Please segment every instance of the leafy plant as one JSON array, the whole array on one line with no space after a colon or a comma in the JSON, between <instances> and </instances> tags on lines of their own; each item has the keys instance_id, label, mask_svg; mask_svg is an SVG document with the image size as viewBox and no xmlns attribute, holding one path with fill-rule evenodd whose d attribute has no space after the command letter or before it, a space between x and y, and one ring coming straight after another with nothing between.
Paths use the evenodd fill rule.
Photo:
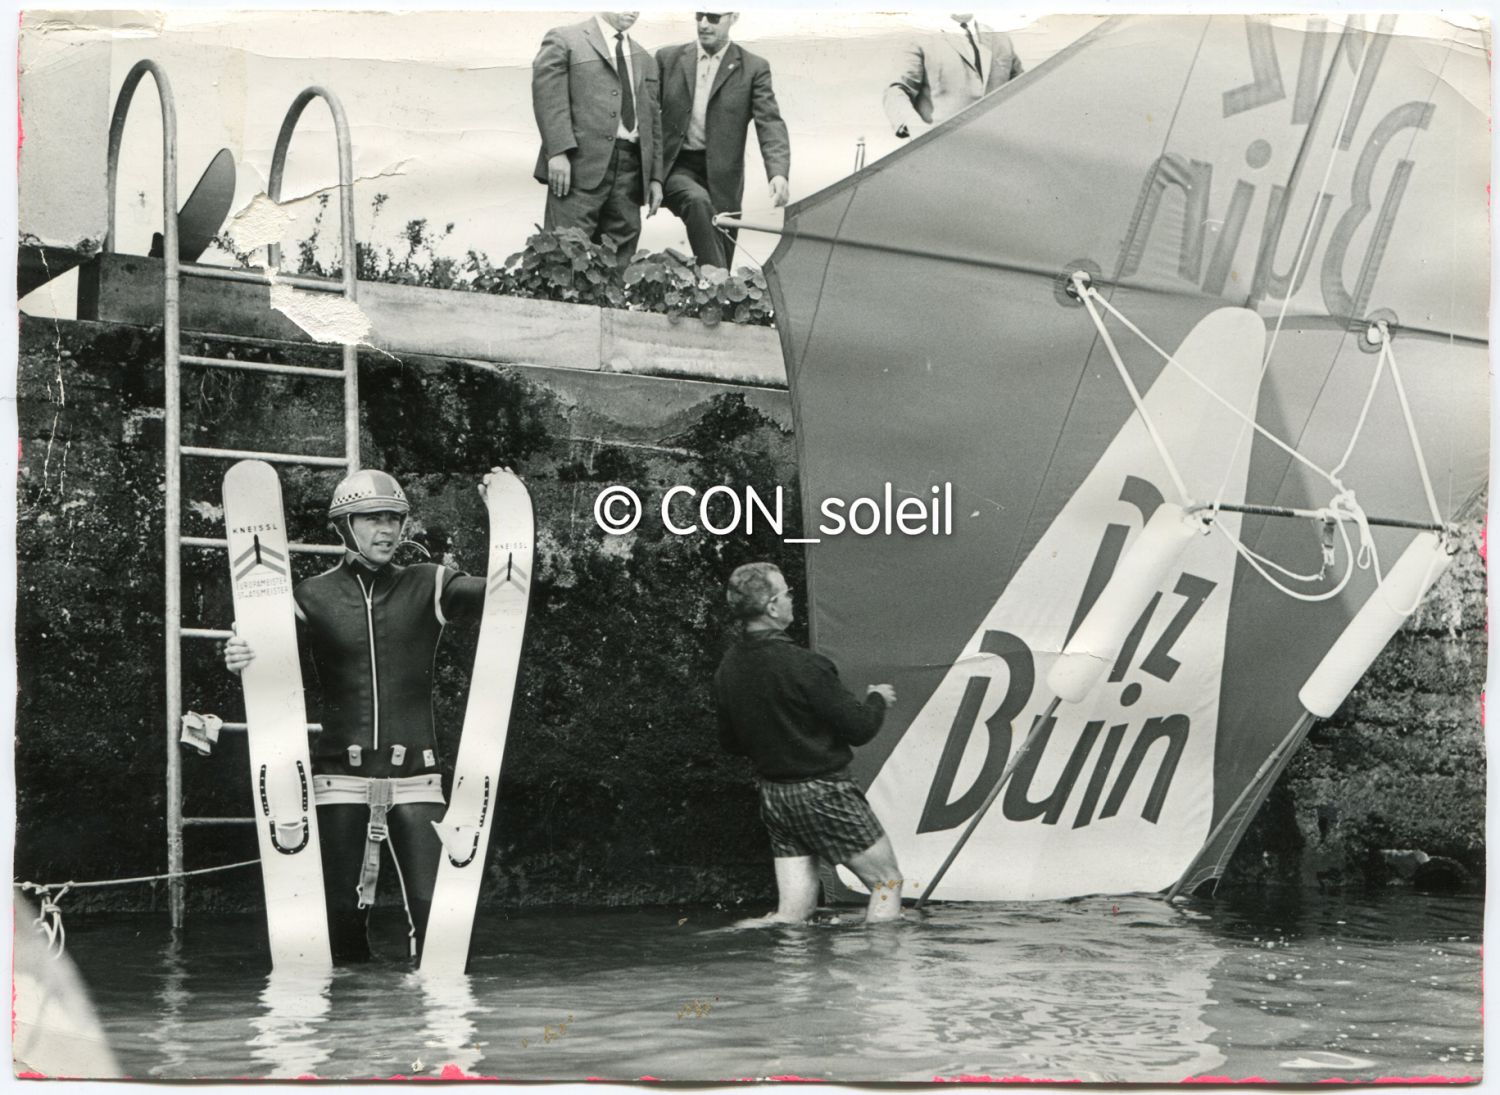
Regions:
<instances>
[{"instance_id":1,"label":"leafy plant","mask_svg":"<svg viewBox=\"0 0 1500 1095\"><path fill-rule=\"evenodd\" d=\"M580 229L539 229L527 239L525 248L496 266L484 252L469 250L461 259L438 253L455 229L452 222L437 232L425 217L408 221L400 233L401 248L381 247L365 240L356 240L356 272L360 280L502 295L664 314L674 321L694 316L710 327L725 321L745 325L774 325L774 316L763 272L746 267L731 272L711 265L697 266L693 259L671 248L658 253L639 251L622 272L614 251L589 240ZM330 195L320 193L310 235L296 244L296 273L334 278L342 274L337 247L322 239ZM231 240L224 236L215 242L243 266L259 265L250 254L236 251ZM369 234L373 234L388 195L379 193L372 199Z\"/></svg>"},{"instance_id":2,"label":"leafy plant","mask_svg":"<svg viewBox=\"0 0 1500 1095\"><path fill-rule=\"evenodd\" d=\"M772 324L772 308L763 273L744 266L734 273L712 265L695 266L692 260L669 247L660 253L638 252L626 270L623 279L626 296L632 308L643 311L663 313L675 321L684 316L696 316L710 327L724 320L740 324Z\"/></svg>"},{"instance_id":3,"label":"leafy plant","mask_svg":"<svg viewBox=\"0 0 1500 1095\"><path fill-rule=\"evenodd\" d=\"M540 230L528 239L525 249L508 257L503 271L494 276L486 291L529 298L623 308L627 305L614 251L592 242L577 227L556 231Z\"/></svg>"}]
</instances>

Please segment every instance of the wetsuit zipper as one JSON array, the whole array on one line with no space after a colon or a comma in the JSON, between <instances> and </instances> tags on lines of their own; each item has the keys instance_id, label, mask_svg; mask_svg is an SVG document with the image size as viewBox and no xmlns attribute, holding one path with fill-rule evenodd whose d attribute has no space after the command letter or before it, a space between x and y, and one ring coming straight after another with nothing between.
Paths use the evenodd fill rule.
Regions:
<instances>
[{"instance_id":1,"label":"wetsuit zipper","mask_svg":"<svg viewBox=\"0 0 1500 1095\"><path fill-rule=\"evenodd\" d=\"M372 725L373 742L372 751L379 751L379 687L373 621L372 590L367 590L361 577L356 574L356 579L360 586L366 606L367 624L367 632L369 644L372 691L373 720Z\"/></svg>"}]
</instances>

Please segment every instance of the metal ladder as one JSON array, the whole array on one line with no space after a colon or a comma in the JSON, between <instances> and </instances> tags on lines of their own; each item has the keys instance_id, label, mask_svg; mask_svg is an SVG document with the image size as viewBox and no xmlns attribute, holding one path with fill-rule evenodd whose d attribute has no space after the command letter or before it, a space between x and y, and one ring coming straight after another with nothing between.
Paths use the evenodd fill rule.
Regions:
<instances>
[{"instance_id":1,"label":"metal ladder","mask_svg":"<svg viewBox=\"0 0 1500 1095\"><path fill-rule=\"evenodd\" d=\"M169 909L173 929L182 927L185 907L184 836L188 827L251 824L250 817L186 817L183 812L182 772L179 739L183 711L182 678L182 644L184 640L224 640L233 633L227 630L182 627L181 553L183 549L226 549L225 538L181 536L182 457L228 460L253 459L353 472L359 468L358 353L353 345L344 345L341 368L256 363L181 353L180 286L185 277L269 286L273 283L316 292L337 293L352 302L357 294L352 155L346 115L336 95L321 87L309 87L297 96L285 117L276 143L268 186L268 198L279 201L288 150L300 116L314 99L324 99L333 118L338 156L342 277L338 280L266 273L180 262L178 236L176 108L169 81L159 64L143 59L129 71L117 95L109 133L107 171L107 227L103 251L114 252L118 157L124 126L135 90L148 73L154 79L162 111L165 417L165 531L166 821ZM343 382L345 451L342 457L188 446L181 443L181 371L183 366L325 378ZM293 553L342 555L340 546L291 543ZM280 247L270 245L267 258L270 271L280 265ZM224 723L224 730L245 731L245 723Z\"/></svg>"}]
</instances>

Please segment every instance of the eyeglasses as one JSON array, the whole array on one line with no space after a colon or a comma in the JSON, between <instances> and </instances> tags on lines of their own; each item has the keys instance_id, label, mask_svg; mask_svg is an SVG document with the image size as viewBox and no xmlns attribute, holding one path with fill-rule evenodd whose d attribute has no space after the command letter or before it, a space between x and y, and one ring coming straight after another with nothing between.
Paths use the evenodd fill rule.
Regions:
<instances>
[{"instance_id":1,"label":"eyeglasses","mask_svg":"<svg viewBox=\"0 0 1500 1095\"><path fill-rule=\"evenodd\" d=\"M723 13L695 12L695 21L702 21L706 20L709 24L717 26L723 17Z\"/></svg>"}]
</instances>

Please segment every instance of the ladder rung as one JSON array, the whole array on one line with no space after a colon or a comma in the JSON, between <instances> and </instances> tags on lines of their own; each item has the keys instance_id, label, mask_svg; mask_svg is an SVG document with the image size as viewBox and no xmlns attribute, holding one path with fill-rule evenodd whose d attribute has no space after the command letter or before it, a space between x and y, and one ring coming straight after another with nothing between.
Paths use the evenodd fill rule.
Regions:
<instances>
[{"instance_id":1,"label":"ladder rung","mask_svg":"<svg viewBox=\"0 0 1500 1095\"><path fill-rule=\"evenodd\" d=\"M238 825L253 825L256 819L252 817L182 817L182 823L184 827Z\"/></svg>"},{"instance_id":2,"label":"ladder rung","mask_svg":"<svg viewBox=\"0 0 1500 1095\"><path fill-rule=\"evenodd\" d=\"M219 640L226 640L232 637L235 633L229 630L197 628L181 628L179 633L182 638Z\"/></svg>"},{"instance_id":3,"label":"ladder rung","mask_svg":"<svg viewBox=\"0 0 1500 1095\"><path fill-rule=\"evenodd\" d=\"M180 355L179 359L182 364L242 371L318 377L343 380L346 375L343 369L334 369L315 367L238 361L234 359L205 357L194 355Z\"/></svg>"},{"instance_id":4,"label":"ladder rung","mask_svg":"<svg viewBox=\"0 0 1500 1095\"><path fill-rule=\"evenodd\" d=\"M343 281L292 274L277 274L273 277L256 271L235 268L183 263L178 268L183 277L197 277L205 279L247 283L266 286L281 284L304 290L340 294L344 292Z\"/></svg>"},{"instance_id":5,"label":"ladder rung","mask_svg":"<svg viewBox=\"0 0 1500 1095\"><path fill-rule=\"evenodd\" d=\"M294 553L300 553L320 555L343 555L346 549L341 546L292 542L288 548ZM227 542L224 538L185 536L181 536L180 543L185 546L222 549L227 547Z\"/></svg>"},{"instance_id":6,"label":"ladder rung","mask_svg":"<svg viewBox=\"0 0 1500 1095\"><path fill-rule=\"evenodd\" d=\"M181 446L179 451L184 455L239 460L243 459L262 460L275 463L300 464L318 467L343 468L348 466L348 459L340 457L262 452L249 450L225 449L190 446Z\"/></svg>"},{"instance_id":7,"label":"ladder rung","mask_svg":"<svg viewBox=\"0 0 1500 1095\"><path fill-rule=\"evenodd\" d=\"M223 722L220 727L221 731L243 732L247 730L247 724L244 722ZM321 733L323 729L321 723L307 723L307 731L312 734Z\"/></svg>"}]
</instances>

